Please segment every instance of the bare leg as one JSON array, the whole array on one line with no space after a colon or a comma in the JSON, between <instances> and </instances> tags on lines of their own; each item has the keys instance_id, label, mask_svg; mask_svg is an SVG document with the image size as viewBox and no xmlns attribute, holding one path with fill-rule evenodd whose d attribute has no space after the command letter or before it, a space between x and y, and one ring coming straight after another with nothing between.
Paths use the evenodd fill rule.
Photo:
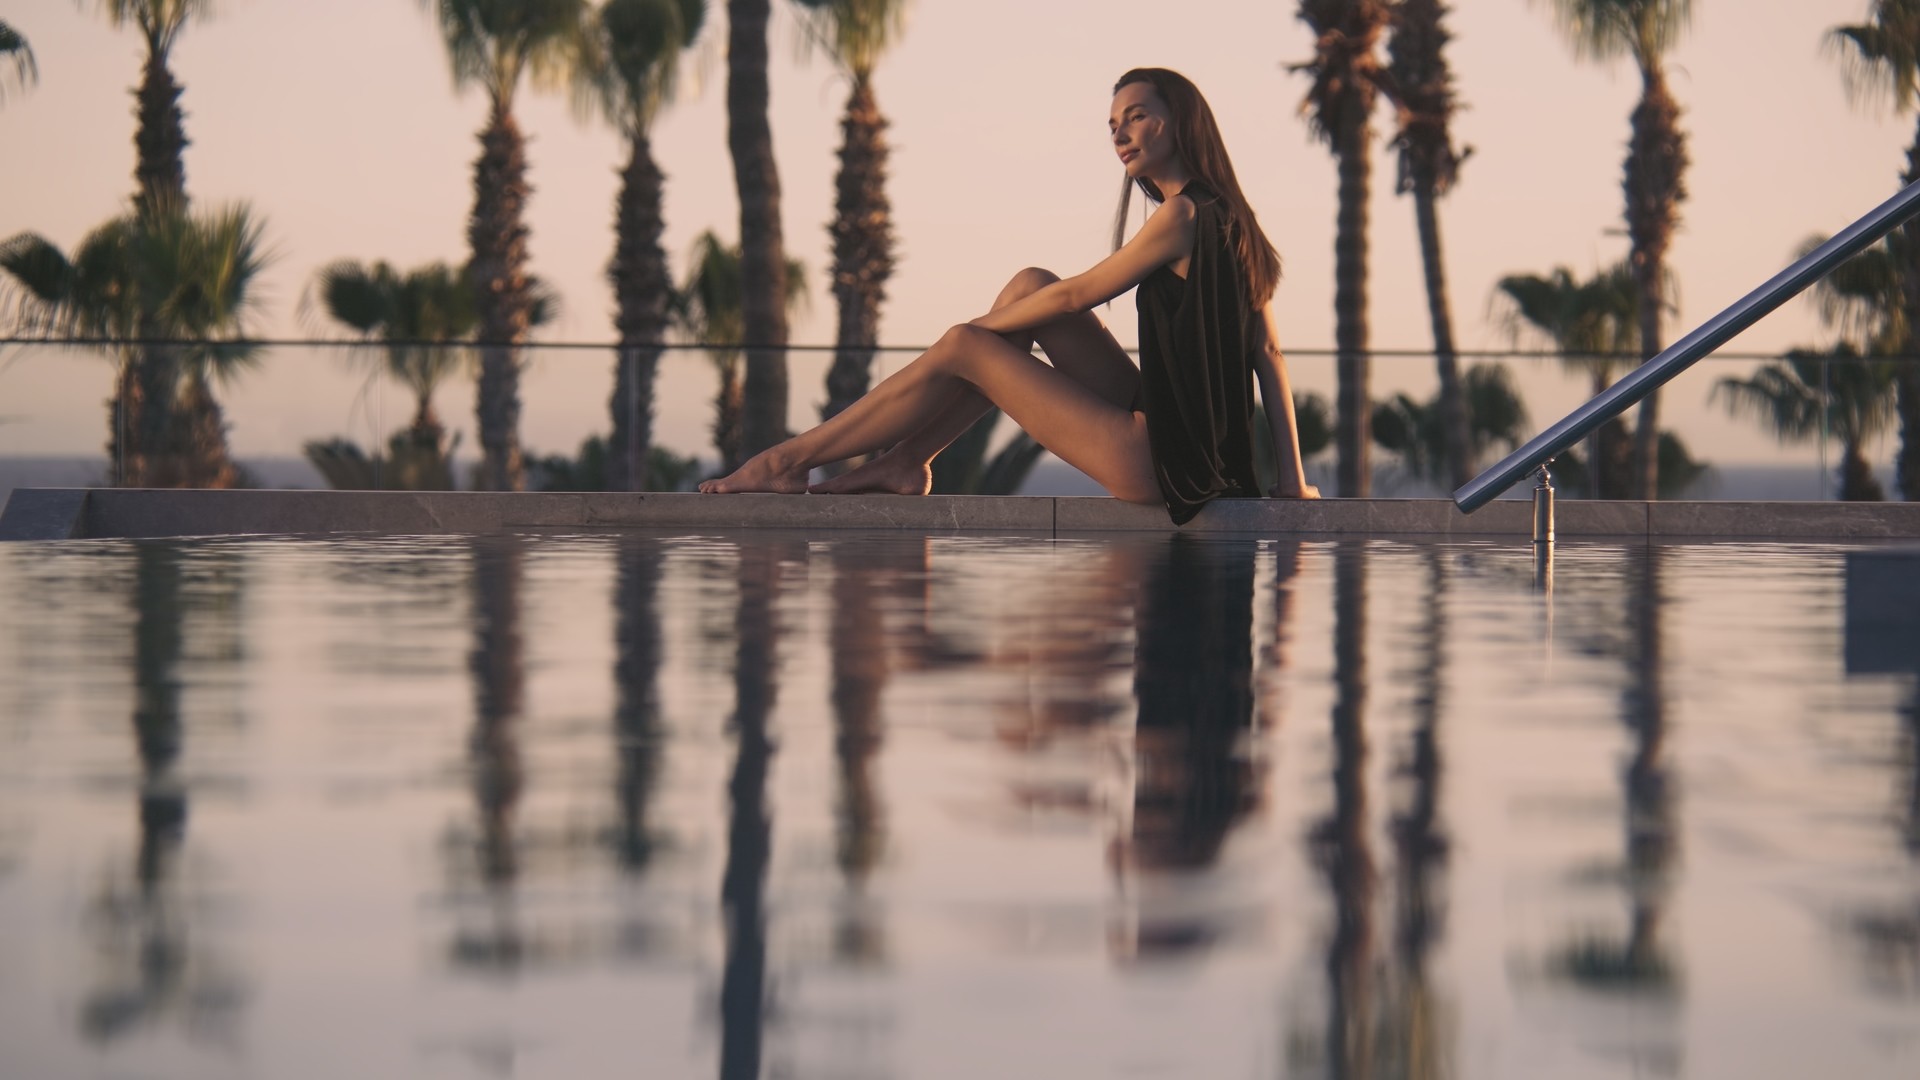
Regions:
<instances>
[{"instance_id":1,"label":"bare leg","mask_svg":"<svg viewBox=\"0 0 1920 1080\"><path fill-rule=\"evenodd\" d=\"M983 416L993 405L970 387L955 395L950 405L927 424L885 452L854 469L809 489L818 493L862 493L926 494L931 488L930 461ZM1037 329L1032 338L1002 335L1014 348L1028 352L1037 341L1055 368L1087 386L1101 398L1125 409L1131 404L1138 381L1138 370L1096 315L1086 312L1062 318ZM1054 273L1030 267L1015 274L996 299L991 310L998 310L1060 279Z\"/></svg>"},{"instance_id":2,"label":"bare leg","mask_svg":"<svg viewBox=\"0 0 1920 1080\"><path fill-rule=\"evenodd\" d=\"M730 476L703 484L701 490L712 493L754 491L794 492L803 489L808 471L814 466L891 446L918 434L937 419L952 423L957 393L971 389L999 406L1046 448L1096 480L1117 498L1150 503L1160 499L1142 417L1102 396L1073 377L1043 363L993 333L968 325L953 327L934 347L834 418L755 457Z\"/></svg>"}]
</instances>

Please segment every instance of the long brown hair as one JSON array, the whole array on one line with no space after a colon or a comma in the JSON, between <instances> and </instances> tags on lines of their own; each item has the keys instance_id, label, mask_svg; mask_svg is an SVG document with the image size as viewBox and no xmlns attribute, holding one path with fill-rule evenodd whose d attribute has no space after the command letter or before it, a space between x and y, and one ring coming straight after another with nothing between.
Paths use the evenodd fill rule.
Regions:
<instances>
[{"instance_id":1,"label":"long brown hair","mask_svg":"<svg viewBox=\"0 0 1920 1080\"><path fill-rule=\"evenodd\" d=\"M1271 298L1281 277L1281 258L1260 227L1240 187L1212 111L1195 85L1181 74L1165 68L1135 68L1122 75L1114 87L1114 94L1130 84L1149 83L1168 107L1172 117L1175 148L1187 170L1214 190L1226 204L1229 238L1246 278L1251 305L1262 308ZM1114 245L1116 251L1123 243L1133 184L1124 180L1115 224ZM1139 188L1152 203L1162 203L1165 197L1153 182L1143 177L1138 180Z\"/></svg>"}]
</instances>

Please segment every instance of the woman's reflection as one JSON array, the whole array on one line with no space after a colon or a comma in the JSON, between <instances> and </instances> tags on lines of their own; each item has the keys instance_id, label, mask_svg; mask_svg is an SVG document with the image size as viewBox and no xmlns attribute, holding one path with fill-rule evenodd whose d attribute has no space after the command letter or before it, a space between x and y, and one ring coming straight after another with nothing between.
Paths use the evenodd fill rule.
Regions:
<instances>
[{"instance_id":1,"label":"woman's reflection","mask_svg":"<svg viewBox=\"0 0 1920 1080\"><path fill-rule=\"evenodd\" d=\"M1195 911L1156 911L1138 899L1140 879L1162 873L1198 871L1215 864L1230 832L1259 801L1254 757L1253 600L1257 544L1251 540L1209 540L1176 535L1134 556L1141 560L1135 617L1134 694L1137 710L1134 735L1131 802L1112 854L1124 887L1133 893L1113 931L1115 949L1123 955L1153 958L1205 946L1222 932L1217 916Z\"/></svg>"}]
</instances>

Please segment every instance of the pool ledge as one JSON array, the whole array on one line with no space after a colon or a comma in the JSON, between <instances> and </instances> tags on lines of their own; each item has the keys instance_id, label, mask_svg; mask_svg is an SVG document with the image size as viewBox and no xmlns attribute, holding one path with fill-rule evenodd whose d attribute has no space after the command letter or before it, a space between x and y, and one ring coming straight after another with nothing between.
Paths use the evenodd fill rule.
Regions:
<instances>
[{"instance_id":1,"label":"pool ledge","mask_svg":"<svg viewBox=\"0 0 1920 1080\"><path fill-rule=\"evenodd\" d=\"M28 489L16 489L0 513L0 541L235 535L359 533L407 534L644 529L839 529L1054 534L1111 531L1171 531L1164 510L1095 497L737 495L583 493L367 492L251 490ZM1920 503L1560 501L1556 513L1559 537L1720 537L1798 539L1920 539ZM1468 516L1441 499L1329 499L1317 501L1225 500L1213 503L1182 532L1253 532L1273 534L1527 536L1531 505L1521 500L1499 500Z\"/></svg>"}]
</instances>

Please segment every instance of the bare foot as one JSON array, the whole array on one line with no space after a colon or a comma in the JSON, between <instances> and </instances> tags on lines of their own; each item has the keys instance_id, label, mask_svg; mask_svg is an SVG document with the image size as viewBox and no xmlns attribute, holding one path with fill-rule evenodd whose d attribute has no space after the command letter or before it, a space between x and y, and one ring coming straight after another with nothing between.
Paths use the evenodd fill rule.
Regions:
<instances>
[{"instance_id":1,"label":"bare foot","mask_svg":"<svg viewBox=\"0 0 1920 1080\"><path fill-rule=\"evenodd\" d=\"M1317 486L1303 483L1297 491L1284 491L1277 485L1268 491L1268 497L1279 499L1299 499L1304 500L1321 498L1321 494Z\"/></svg>"},{"instance_id":2,"label":"bare foot","mask_svg":"<svg viewBox=\"0 0 1920 1080\"><path fill-rule=\"evenodd\" d=\"M703 493L760 493L803 494L807 491L808 469L788 464L782 460L781 447L776 446L753 457L728 476L706 481L700 484L698 490Z\"/></svg>"},{"instance_id":3,"label":"bare foot","mask_svg":"<svg viewBox=\"0 0 1920 1080\"><path fill-rule=\"evenodd\" d=\"M875 493L909 495L926 495L931 489L931 470L927 463L910 461L897 454L883 453L853 469L808 488L810 492L820 494L848 494Z\"/></svg>"}]
</instances>

